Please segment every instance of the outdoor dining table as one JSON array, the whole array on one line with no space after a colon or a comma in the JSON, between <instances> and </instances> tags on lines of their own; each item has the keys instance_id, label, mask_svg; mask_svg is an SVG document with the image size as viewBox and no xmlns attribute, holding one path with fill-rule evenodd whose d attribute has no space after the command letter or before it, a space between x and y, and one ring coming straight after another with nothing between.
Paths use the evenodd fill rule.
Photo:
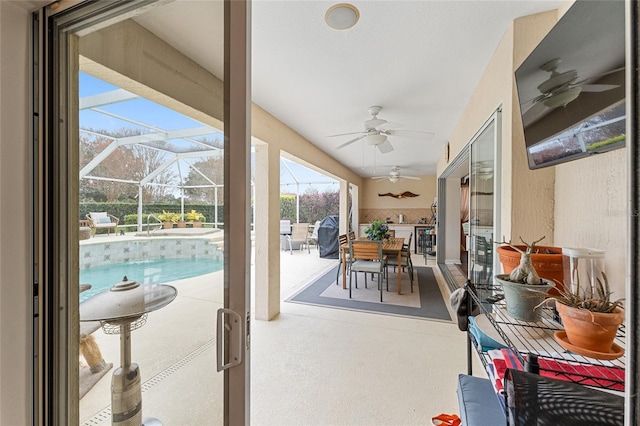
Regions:
<instances>
[{"instance_id":1,"label":"outdoor dining table","mask_svg":"<svg viewBox=\"0 0 640 426\"><path fill-rule=\"evenodd\" d=\"M382 241L382 250L383 254L394 255L398 257L398 265L401 265L402 250L404 242L404 238L389 238ZM349 249L348 244L342 244L340 248L342 259L342 279L343 289L347 289L346 280L346 253ZM402 275L399 270L398 275L398 280L397 291L400 296L401 293L401 283ZM362 237L357 239L366 241L367 238Z\"/></svg>"}]
</instances>

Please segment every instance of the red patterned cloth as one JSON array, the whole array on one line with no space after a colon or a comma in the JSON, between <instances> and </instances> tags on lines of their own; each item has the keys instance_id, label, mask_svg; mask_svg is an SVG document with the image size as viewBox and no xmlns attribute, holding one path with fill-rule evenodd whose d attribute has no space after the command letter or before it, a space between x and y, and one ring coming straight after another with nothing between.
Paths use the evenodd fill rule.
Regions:
<instances>
[{"instance_id":1,"label":"red patterned cloth","mask_svg":"<svg viewBox=\"0 0 640 426\"><path fill-rule=\"evenodd\" d=\"M538 357L538 362L540 366L540 375L557 379L574 382L589 386L602 387L619 391L624 391L625 370L620 367L610 367L598 365L586 365L564 362L546 358Z\"/></svg>"}]
</instances>

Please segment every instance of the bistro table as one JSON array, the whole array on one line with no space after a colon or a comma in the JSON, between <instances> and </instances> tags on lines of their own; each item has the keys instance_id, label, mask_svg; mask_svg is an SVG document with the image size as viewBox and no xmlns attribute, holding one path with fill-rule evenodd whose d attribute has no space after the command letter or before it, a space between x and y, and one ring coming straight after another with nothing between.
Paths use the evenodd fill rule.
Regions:
<instances>
[{"instance_id":1,"label":"bistro table","mask_svg":"<svg viewBox=\"0 0 640 426\"><path fill-rule=\"evenodd\" d=\"M382 241L382 250L383 254L392 255L396 255L398 259L398 265L401 265L402 250L404 242L404 238L390 238ZM349 244L342 244L340 247L342 259L342 279L343 289L347 289L346 280L346 253L349 249ZM400 296L401 293L401 282L402 274L398 270L398 280L397 291ZM367 240L367 238L362 237L357 240Z\"/></svg>"}]
</instances>

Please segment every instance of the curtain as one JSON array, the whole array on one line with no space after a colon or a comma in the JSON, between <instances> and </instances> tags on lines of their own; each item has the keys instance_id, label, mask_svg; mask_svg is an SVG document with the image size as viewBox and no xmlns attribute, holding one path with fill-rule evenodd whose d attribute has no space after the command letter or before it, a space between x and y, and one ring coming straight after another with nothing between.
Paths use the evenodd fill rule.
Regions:
<instances>
[{"instance_id":1,"label":"curtain","mask_svg":"<svg viewBox=\"0 0 640 426\"><path fill-rule=\"evenodd\" d=\"M460 219L461 223L469 221L469 181L468 181L461 185L461 202Z\"/></svg>"}]
</instances>

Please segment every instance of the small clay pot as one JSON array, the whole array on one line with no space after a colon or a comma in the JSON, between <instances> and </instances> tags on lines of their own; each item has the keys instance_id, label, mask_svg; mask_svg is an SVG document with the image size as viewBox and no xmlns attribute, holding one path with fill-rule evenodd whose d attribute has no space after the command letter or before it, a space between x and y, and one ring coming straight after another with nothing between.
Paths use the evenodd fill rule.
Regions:
<instances>
[{"instance_id":1,"label":"small clay pot","mask_svg":"<svg viewBox=\"0 0 640 426\"><path fill-rule=\"evenodd\" d=\"M568 341L572 345L592 352L603 353L607 353L611 351L616 333L620 325L623 323L625 315L623 309L618 307L611 313L592 312L585 309L580 309L568 306L558 302L556 306L564 326Z\"/></svg>"}]
</instances>

